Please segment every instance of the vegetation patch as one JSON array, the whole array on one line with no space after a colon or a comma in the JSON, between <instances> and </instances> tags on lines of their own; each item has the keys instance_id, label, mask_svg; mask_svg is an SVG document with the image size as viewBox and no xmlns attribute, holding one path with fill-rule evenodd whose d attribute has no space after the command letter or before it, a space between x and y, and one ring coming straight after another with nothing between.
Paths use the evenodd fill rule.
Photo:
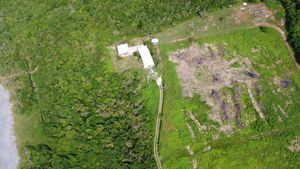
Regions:
<instances>
[{"instance_id":1,"label":"vegetation patch","mask_svg":"<svg viewBox=\"0 0 300 169\"><path fill-rule=\"evenodd\" d=\"M299 154L291 152L288 148L290 141L299 135L299 126L296 121L299 117L296 112L299 108L300 103L296 98L300 96L299 87L299 76L292 60L279 34L274 29L266 28L262 31L259 27L222 36L214 36L197 40L194 46L195 41L186 41L173 44L165 44L161 46L164 63L169 68L165 70L166 95L172 94L172 102L181 102L181 108L171 109L166 106L164 110L164 117L161 141L162 142L161 151L164 163L167 168L171 168L168 156L176 151L176 158L188 157L191 167L196 159L198 166L204 168L214 168L223 167L228 168L253 167L266 168L278 166L282 168L297 168ZM212 119L209 115L217 111L221 124ZM166 137L178 143L177 148L169 146ZM213 91L209 88L205 88L207 82L210 86L223 86ZM226 131L230 125L234 132L229 135L221 131ZM226 111L233 112L228 114L234 121L226 120ZM225 75L214 77L214 68L220 73ZM241 70L236 72L235 76L230 76L230 70ZM173 124L174 130L167 130L168 124ZM206 127L206 130L199 130L199 124ZM232 61L237 62L236 66L228 64ZM214 63L214 67L207 65L210 61ZM260 162L261 157L270 162ZM222 81L214 85L214 79ZM229 79L228 83L221 83L227 78ZM280 159L284 159L286 163L279 163ZM166 75L174 76L171 81ZM224 54L220 56L221 50L223 46ZM258 111L262 113L265 118L261 118ZM174 91L178 91L178 95L174 95ZM189 145L189 152L185 147ZM246 153L248 160L244 158ZM278 153L273 156L272 152ZM212 101L210 105L207 100ZM180 165L179 162L173 165ZM205 69L200 68L205 65ZM246 84L251 81L250 85Z\"/></svg>"}]
</instances>

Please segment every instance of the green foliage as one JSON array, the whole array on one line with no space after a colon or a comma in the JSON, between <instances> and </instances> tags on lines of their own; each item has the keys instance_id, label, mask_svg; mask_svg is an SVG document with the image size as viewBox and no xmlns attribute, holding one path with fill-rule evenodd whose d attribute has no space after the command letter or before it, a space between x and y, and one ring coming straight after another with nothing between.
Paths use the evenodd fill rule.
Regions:
<instances>
[{"instance_id":1,"label":"green foliage","mask_svg":"<svg viewBox=\"0 0 300 169\"><path fill-rule=\"evenodd\" d=\"M293 47L296 53L296 59L298 62L299 64L300 60L300 12L299 7L300 1L298 0L280 0L285 9L286 13L286 26L288 33L288 39L291 44Z\"/></svg>"}]
</instances>

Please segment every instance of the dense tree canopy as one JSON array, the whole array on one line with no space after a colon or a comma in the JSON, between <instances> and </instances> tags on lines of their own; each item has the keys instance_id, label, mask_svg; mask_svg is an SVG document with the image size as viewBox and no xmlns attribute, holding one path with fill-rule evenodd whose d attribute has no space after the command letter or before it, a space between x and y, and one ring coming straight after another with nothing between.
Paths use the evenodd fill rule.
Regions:
<instances>
[{"instance_id":1,"label":"dense tree canopy","mask_svg":"<svg viewBox=\"0 0 300 169\"><path fill-rule=\"evenodd\" d=\"M296 53L296 59L298 62L299 64L300 60L300 1L298 0L280 0L285 8L286 10L286 27L289 34L288 35L289 41L294 48Z\"/></svg>"}]
</instances>

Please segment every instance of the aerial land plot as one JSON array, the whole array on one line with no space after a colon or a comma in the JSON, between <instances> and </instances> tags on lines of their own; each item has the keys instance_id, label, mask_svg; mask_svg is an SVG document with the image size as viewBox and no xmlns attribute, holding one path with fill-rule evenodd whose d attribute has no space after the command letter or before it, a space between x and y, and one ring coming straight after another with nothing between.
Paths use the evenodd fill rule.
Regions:
<instances>
[{"instance_id":1,"label":"aerial land plot","mask_svg":"<svg viewBox=\"0 0 300 169\"><path fill-rule=\"evenodd\" d=\"M187 167L186 163L203 168L286 168L297 168L299 155L294 153L292 144L299 141L299 125L298 121L299 117L298 111L300 107L300 93L299 89L300 77L297 69L289 55L289 52L277 31L270 28L253 28L232 33L202 38L194 41L187 41L171 44L161 45L161 52L164 62L165 85L166 93L161 141L161 157L165 168Z\"/></svg>"}]
</instances>

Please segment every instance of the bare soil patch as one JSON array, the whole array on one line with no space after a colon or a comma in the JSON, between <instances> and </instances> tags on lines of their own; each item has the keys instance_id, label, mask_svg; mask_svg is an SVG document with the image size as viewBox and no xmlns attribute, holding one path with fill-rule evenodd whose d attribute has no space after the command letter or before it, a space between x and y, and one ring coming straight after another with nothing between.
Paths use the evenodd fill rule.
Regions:
<instances>
[{"instance_id":1,"label":"bare soil patch","mask_svg":"<svg viewBox=\"0 0 300 169\"><path fill-rule=\"evenodd\" d=\"M251 4L247 6L246 10L256 22L267 22L268 19L275 20L273 12L264 4L262 3L258 4Z\"/></svg>"},{"instance_id":2,"label":"bare soil patch","mask_svg":"<svg viewBox=\"0 0 300 169\"><path fill-rule=\"evenodd\" d=\"M181 82L183 96L192 97L195 95L200 95L201 97L212 109L211 113L208 114L209 118L221 124L220 131L230 134L233 128L231 124L226 121L229 121L235 122L240 129L243 125L241 119L241 114L243 106L241 100L240 88L239 85L251 86L259 79L260 75L254 71L251 65L251 61L247 58L237 57L229 61L224 58L226 46L217 47L216 45L210 44L205 44L201 46L194 44L189 48L170 54L168 59L177 64L176 70ZM232 88L232 93L222 91L227 87ZM238 62L240 66L232 66Z\"/></svg>"},{"instance_id":3,"label":"bare soil patch","mask_svg":"<svg viewBox=\"0 0 300 169\"><path fill-rule=\"evenodd\" d=\"M290 151L300 153L300 137L296 137L292 142L291 140L290 146L289 144L288 148Z\"/></svg>"},{"instance_id":4,"label":"bare soil patch","mask_svg":"<svg viewBox=\"0 0 300 169\"><path fill-rule=\"evenodd\" d=\"M234 16L234 22L237 24L241 24L239 23L253 21L257 24L258 23L265 23L269 20L267 19L274 20L275 20L274 14L266 5L261 3L262 4L250 4L247 6L238 6L238 7L234 9L233 18Z\"/></svg>"}]
</instances>

